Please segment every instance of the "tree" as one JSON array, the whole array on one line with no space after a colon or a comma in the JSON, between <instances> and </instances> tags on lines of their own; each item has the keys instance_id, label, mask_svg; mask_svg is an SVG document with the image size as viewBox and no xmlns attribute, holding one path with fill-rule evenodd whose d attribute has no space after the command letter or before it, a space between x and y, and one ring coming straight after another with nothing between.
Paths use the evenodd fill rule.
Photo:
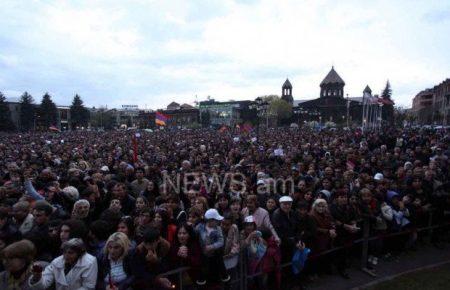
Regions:
<instances>
[{"instance_id":1,"label":"tree","mask_svg":"<svg viewBox=\"0 0 450 290\"><path fill-rule=\"evenodd\" d=\"M0 131L14 131L15 129L14 123L12 121L11 117L11 113L8 105L5 101L6 99L2 93L0 91Z\"/></svg>"},{"instance_id":2,"label":"tree","mask_svg":"<svg viewBox=\"0 0 450 290\"><path fill-rule=\"evenodd\" d=\"M23 92L25 93L21 96L20 103L20 127L22 131L28 131L32 129L35 129L35 122L36 118L35 114L36 112L34 102L34 100L32 96L26 92Z\"/></svg>"},{"instance_id":3,"label":"tree","mask_svg":"<svg viewBox=\"0 0 450 290\"><path fill-rule=\"evenodd\" d=\"M289 123L290 119L292 116L293 111L292 109L292 105L284 100L277 98L270 103L269 108L269 113L274 115L276 116L279 123L280 124L284 124Z\"/></svg>"},{"instance_id":4,"label":"tree","mask_svg":"<svg viewBox=\"0 0 450 290\"><path fill-rule=\"evenodd\" d=\"M390 100L392 95L392 91L391 86L389 81L388 79L386 85L381 94L381 97L385 99L389 99Z\"/></svg>"},{"instance_id":5,"label":"tree","mask_svg":"<svg viewBox=\"0 0 450 290\"><path fill-rule=\"evenodd\" d=\"M91 127L99 129L100 128L106 130L111 130L115 128L117 126L115 117L113 111L109 110L103 107L98 109L93 108L93 109L90 114L90 119Z\"/></svg>"},{"instance_id":6,"label":"tree","mask_svg":"<svg viewBox=\"0 0 450 290\"><path fill-rule=\"evenodd\" d=\"M39 124L45 128L46 129L51 126L56 126L57 121L58 117L58 113L57 108L55 104L51 99L51 96L47 93L46 92L42 99L38 112L39 120Z\"/></svg>"},{"instance_id":7,"label":"tree","mask_svg":"<svg viewBox=\"0 0 450 290\"><path fill-rule=\"evenodd\" d=\"M88 110L83 104L83 102L81 98L77 93L74 97L72 104L70 107L71 125L72 129L76 129L78 127L87 127L90 117L89 111Z\"/></svg>"},{"instance_id":8,"label":"tree","mask_svg":"<svg viewBox=\"0 0 450 290\"><path fill-rule=\"evenodd\" d=\"M383 101L384 105L382 111L382 119L386 121L389 124L393 124L394 120L394 106L393 108L394 103L392 100L392 91L391 86L389 80L386 83L386 85L381 94L381 97Z\"/></svg>"}]
</instances>

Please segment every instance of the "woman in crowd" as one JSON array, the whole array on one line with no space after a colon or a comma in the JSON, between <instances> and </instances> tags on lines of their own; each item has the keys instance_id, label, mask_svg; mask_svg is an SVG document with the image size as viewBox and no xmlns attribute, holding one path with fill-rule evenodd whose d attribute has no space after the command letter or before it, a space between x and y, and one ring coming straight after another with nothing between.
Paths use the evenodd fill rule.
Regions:
<instances>
[{"instance_id":1,"label":"woman in crowd","mask_svg":"<svg viewBox=\"0 0 450 290\"><path fill-rule=\"evenodd\" d=\"M131 249L131 244L129 239L124 233L116 232L109 237L105 245L102 255L99 256L98 260L99 268L97 289L107 289L109 286L109 290L115 289L122 290L127 290L132 284L134 279L131 270L131 255L128 254Z\"/></svg>"},{"instance_id":2,"label":"woman in crowd","mask_svg":"<svg viewBox=\"0 0 450 290\"><path fill-rule=\"evenodd\" d=\"M321 253L331 248L333 240L337 237L337 235L333 218L329 212L327 201L323 199L316 199L313 204L310 214L314 221L316 226L316 233L312 247L312 253L314 257L318 257ZM319 258L317 258L316 262L317 270L327 272L331 272L331 265L329 260L327 256L322 256Z\"/></svg>"},{"instance_id":3,"label":"woman in crowd","mask_svg":"<svg viewBox=\"0 0 450 290\"><path fill-rule=\"evenodd\" d=\"M171 246L169 255L171 268L185 267L189 267L189 270L182 276L184 289L189 289L189 287L204 286L206 282L203 272L202 265L202 260L203 260L201 248L196 234L193 227L184 223L177 227L174 240Z\"/></svg>"},{"instance_id":4,"label":"woman in crowd","mask_svg":"<svg viewBox=\"0 0 450 290\"><path fill-rule=\"evenodd\" d=\"M62 245L63 255L53 260L42 273L42 268L37 265L33 266L32 275L28 281L30 289L50 289L53 284L56 290L75 290L79 289L94 290L96 285L98 268L97 261L95 257L87 253L85 245L81 239L76 238L67 241Z\"/></svg>"}]
</instances>

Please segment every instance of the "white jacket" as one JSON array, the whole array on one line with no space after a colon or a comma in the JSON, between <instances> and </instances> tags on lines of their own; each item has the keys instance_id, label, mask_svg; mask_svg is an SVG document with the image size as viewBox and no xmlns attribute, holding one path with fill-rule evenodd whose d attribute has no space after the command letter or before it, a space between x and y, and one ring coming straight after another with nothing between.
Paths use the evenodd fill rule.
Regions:
<instances>
[{"instance_id":1,"label":"white jacket","mask_svg":"<svg viewBox=\"0 0 450 290\"><path fill-rule=\"evenodd\" d=\"M64 272L64 257L60 256L53 260L45 269L40 280L35 284L31 284L31 276L28 283L31 289L41 290L50 288L55 283L55 290L90 290L95 289L97 278L98 267L96 257L86 253L81 257L66 276Z\"/></svg>"}]
</instances>

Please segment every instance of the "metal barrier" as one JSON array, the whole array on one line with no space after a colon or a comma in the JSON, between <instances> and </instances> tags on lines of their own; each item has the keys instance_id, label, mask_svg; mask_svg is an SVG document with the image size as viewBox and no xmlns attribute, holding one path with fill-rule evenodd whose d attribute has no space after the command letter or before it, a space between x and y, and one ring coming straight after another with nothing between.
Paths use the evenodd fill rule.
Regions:
<instances>
[{"instance_id":1,"label":"metal barrier","mask_svg":"<svg viewBox=\"0 0 450 290\"><path fill-rule=\"evenodd\" d=\"M383 235L379 235L370 237L370 223L368 219L364 219L363 232L363 237L353 241L351 246L342 246L336 247L320 253L315 258L321 257L346 248L352 247L358 244L362 243L361 261L360 268L361 270L371 276L375 277L377 275L367 268L367 261L369 250L369 242L371 241L388 238L396 236L408 234L414 232L420 232L427 231L427 236L432 237L433 231L435 229L450 226L450 222L436 225L433 225L433 211L430 211L428 219L427 226L411 230L407 230ZM230 282L230 289L246 290L248 286L248 280L252 279L265 274L264 272L261 272L250 275L247 274L247 256L244 250L239 255L239 262L236 268L238 268L238 277ZM161 274L162 277L177 275L178 285L177 289L183 289L183 273L190 269L187 267L181 267L165 273ZM280 265L279 270L289 267L293 264L290 262Z\"/></svg>"}]
</instances>

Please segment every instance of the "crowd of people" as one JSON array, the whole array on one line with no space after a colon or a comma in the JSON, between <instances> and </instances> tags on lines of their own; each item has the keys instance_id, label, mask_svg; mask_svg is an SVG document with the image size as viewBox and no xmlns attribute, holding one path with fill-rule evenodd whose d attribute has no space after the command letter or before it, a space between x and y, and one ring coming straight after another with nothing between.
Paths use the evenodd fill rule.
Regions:
<instances>
[{"instance_id":1,"label":"crowd of people","mask_svg":"<svg viewBox=\"0 0 450 290\"><path fill-rule=\"evenodd\" d=\"M445 225L449 221L450 203L449 174L450 136L448 131L385 128L382 132L362 132L358 130L330 130L312 131L308 129L280 128L262 131L256 138L254 133L206 129L146 132L126 131L78 131L55 133L0 134L0 257L3 262L0 268L0 289L172 289L180 286L178 280L162 275L167 271L184 267L181 278L184 289L211 289L215 287L233 288L244 263L249 289L279 289L285 286L302 286L304 282L335 271L346 279L350 278L346 270L352 257L360 254L359 245L353 242L361 237L365 229L372 236L381 237L370 242L367 268L376 268L379 259L395 256L404 250L415 251L423 236L416 229L428 225L429 217L433 212L433 224ZM436 228L430 238L435 246L442 247L448 242L448 227ZM292 262L291 266L281 269L281 264ZM392 237L387 233L406 232Z\"/></svg>"}]
</instances>

